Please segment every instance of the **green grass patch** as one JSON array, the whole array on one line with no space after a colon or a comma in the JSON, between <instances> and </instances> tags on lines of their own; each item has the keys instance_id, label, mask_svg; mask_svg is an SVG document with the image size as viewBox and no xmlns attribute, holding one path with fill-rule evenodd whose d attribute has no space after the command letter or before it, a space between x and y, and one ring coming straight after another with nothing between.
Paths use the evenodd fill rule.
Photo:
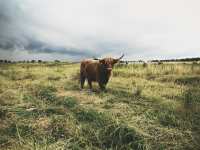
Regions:
<instances>
[{"instance_id":1,"label":"green grass patch","mask_svg":"<svg viewBox=\"0 0 200 150\"><path fill-rule=\"evenodd\" d=\"M56 89L55 88L50 86L51 87L43 87L39 89L38 88L37 97L38 98L41 100L43 100L49 102L54 102L56 99L56 93L55 95Z\"/></svg>"},{"instance_id":2,"label":"green grass patch","mask_svg":"<svg viewBox=\"0 0 200 150\"><path fill-rule=\"evenodd\" d=\"M63 97L65 98L61 98L58 103L59 105L63 105L64 107L71 108L75 108L73 107L77 106L78 102L77 101L74 97Z\"/></svg>"}]
</instances>

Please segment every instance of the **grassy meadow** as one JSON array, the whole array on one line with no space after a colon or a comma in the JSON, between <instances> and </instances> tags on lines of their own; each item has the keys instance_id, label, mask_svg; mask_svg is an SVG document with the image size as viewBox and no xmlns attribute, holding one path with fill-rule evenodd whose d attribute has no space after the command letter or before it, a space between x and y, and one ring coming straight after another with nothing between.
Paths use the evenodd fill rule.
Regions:
<instances>
[{"instance_id":1,"label":"grassy meadow","mask_svg":"<svg viewBox=\"0 0 200 150\"><path fill-rule=\"evenodd\" d=\"M144 150L172 150L196 150L200 149L200 64L193 63L189 64L178 63L174 64L131 64L127 65L117 64L113 70L112 76L107 86L107 92L100 92L97 84L93 84L94 92L89 93L87 83L84 90L80 92L79 83L79 68L80 64L62 63L17 63L15 64L0 64L0 149L10 149L15 150L28 149L41 150L39 149L58 150L66 150L70 149L77 150L99 150L103 149L112 150Z\"/></svg>"}]
</instances>

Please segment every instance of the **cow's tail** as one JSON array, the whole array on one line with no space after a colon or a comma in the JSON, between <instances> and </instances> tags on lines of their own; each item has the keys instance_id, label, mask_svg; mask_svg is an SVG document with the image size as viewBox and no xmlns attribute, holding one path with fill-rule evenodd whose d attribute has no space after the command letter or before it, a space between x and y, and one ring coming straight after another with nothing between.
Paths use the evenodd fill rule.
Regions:
<instances>
[{"instance_id":1,"label":"cow's tail","mask_svg":"<svg viewBox=\"0 0 200 150\"><path fill-rule=\"evenodd\" d=\"M82 62L80 66L80 78L81 90L83 88L85 80L86 76L85 78L85 66L86 66L84 62Z\"/></svg>"}]
</instances>

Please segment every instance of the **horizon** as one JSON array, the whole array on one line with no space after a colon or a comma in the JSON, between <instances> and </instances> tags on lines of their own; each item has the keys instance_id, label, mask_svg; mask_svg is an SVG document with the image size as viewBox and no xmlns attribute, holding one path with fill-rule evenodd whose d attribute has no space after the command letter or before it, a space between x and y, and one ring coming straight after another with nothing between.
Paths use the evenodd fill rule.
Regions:
<instances>
[{"instance_id":1,"label":"horizon","mask_svg":"<svg viewBox=\"0 0 200 150\"><path fill-rule=\"evenodd\" d=\"M122 58L122 60L120 61L125 62L137 62L141 61L145 62L158 61L170 61L168 62L173 61L177 62L180 61L200 61L200 57L185 57L183 58L177 58L161 59L151 59L147 60L139 59L132 59L126 60ZM70 60L72 61L65 59L54 59L50 60L34 59L24 59L19 60L5 59L0 59L0 64L2 60L3 64L5 62L3 61L19 62L26 62L24 63L34 61L36 64L38 61L47 62L53 62L57 61L64 62L80 62L83 60ZM95 59L93 58L87 58L90 59ZM198 59L199 60L194 60L194 59ZM101 59L100 57L99 59Z\"/></svg>"},{"instance_id":2,"label":"horizon","mask_svg":"<svg viewBox=\"0 0 200 150\"><path fill-rule=\"evenodd\" d=\"M196 0L170 0L165 2L157 0L148 1L146 0L139 1L135 0L116 1L116 0L103 1L97 0L89 0L83 1L77 0L73 1L65 0L56 1L40 0L9 0L0 2L0 59L17 60L42 60L46 61L53 60L64 60L75 61L87 58L97 57L102 58L107 56L118 57L124 52L124 60L136 60L175 59L200 57L200 45L199 41L200 37L200 11L198 7L200 2Z\"/></svg>"}]
</instances>

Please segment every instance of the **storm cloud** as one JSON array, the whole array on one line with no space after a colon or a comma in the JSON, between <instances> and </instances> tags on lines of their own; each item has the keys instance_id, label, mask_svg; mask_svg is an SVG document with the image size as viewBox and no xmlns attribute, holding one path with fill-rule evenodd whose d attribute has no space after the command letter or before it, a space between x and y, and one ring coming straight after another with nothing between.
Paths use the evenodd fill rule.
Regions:
<instances>
[{"instance_id":1,"label":"storm cloud","mask_svg":"<svg viewBox=\"0 0 200 150\"><path fill-rule=\"evenodd\" d=\"M198 7L200 2L196 0L172 0L166 1L154 0L150 1L146 0L123 0L125 1L115 0L62 0L57 1L55 0L2 0L0 3L0 59L10 59L14 60L29 59L42 59L46 60L61 59L78 60L94 56L98 57L102 57L110 55L115 56L121 55L121 53L125 53L125 59L145 59L170 58L191 57L200 56L200 45L199 41L200 37L200 11Z\"/></svg>"}]
</instances>

